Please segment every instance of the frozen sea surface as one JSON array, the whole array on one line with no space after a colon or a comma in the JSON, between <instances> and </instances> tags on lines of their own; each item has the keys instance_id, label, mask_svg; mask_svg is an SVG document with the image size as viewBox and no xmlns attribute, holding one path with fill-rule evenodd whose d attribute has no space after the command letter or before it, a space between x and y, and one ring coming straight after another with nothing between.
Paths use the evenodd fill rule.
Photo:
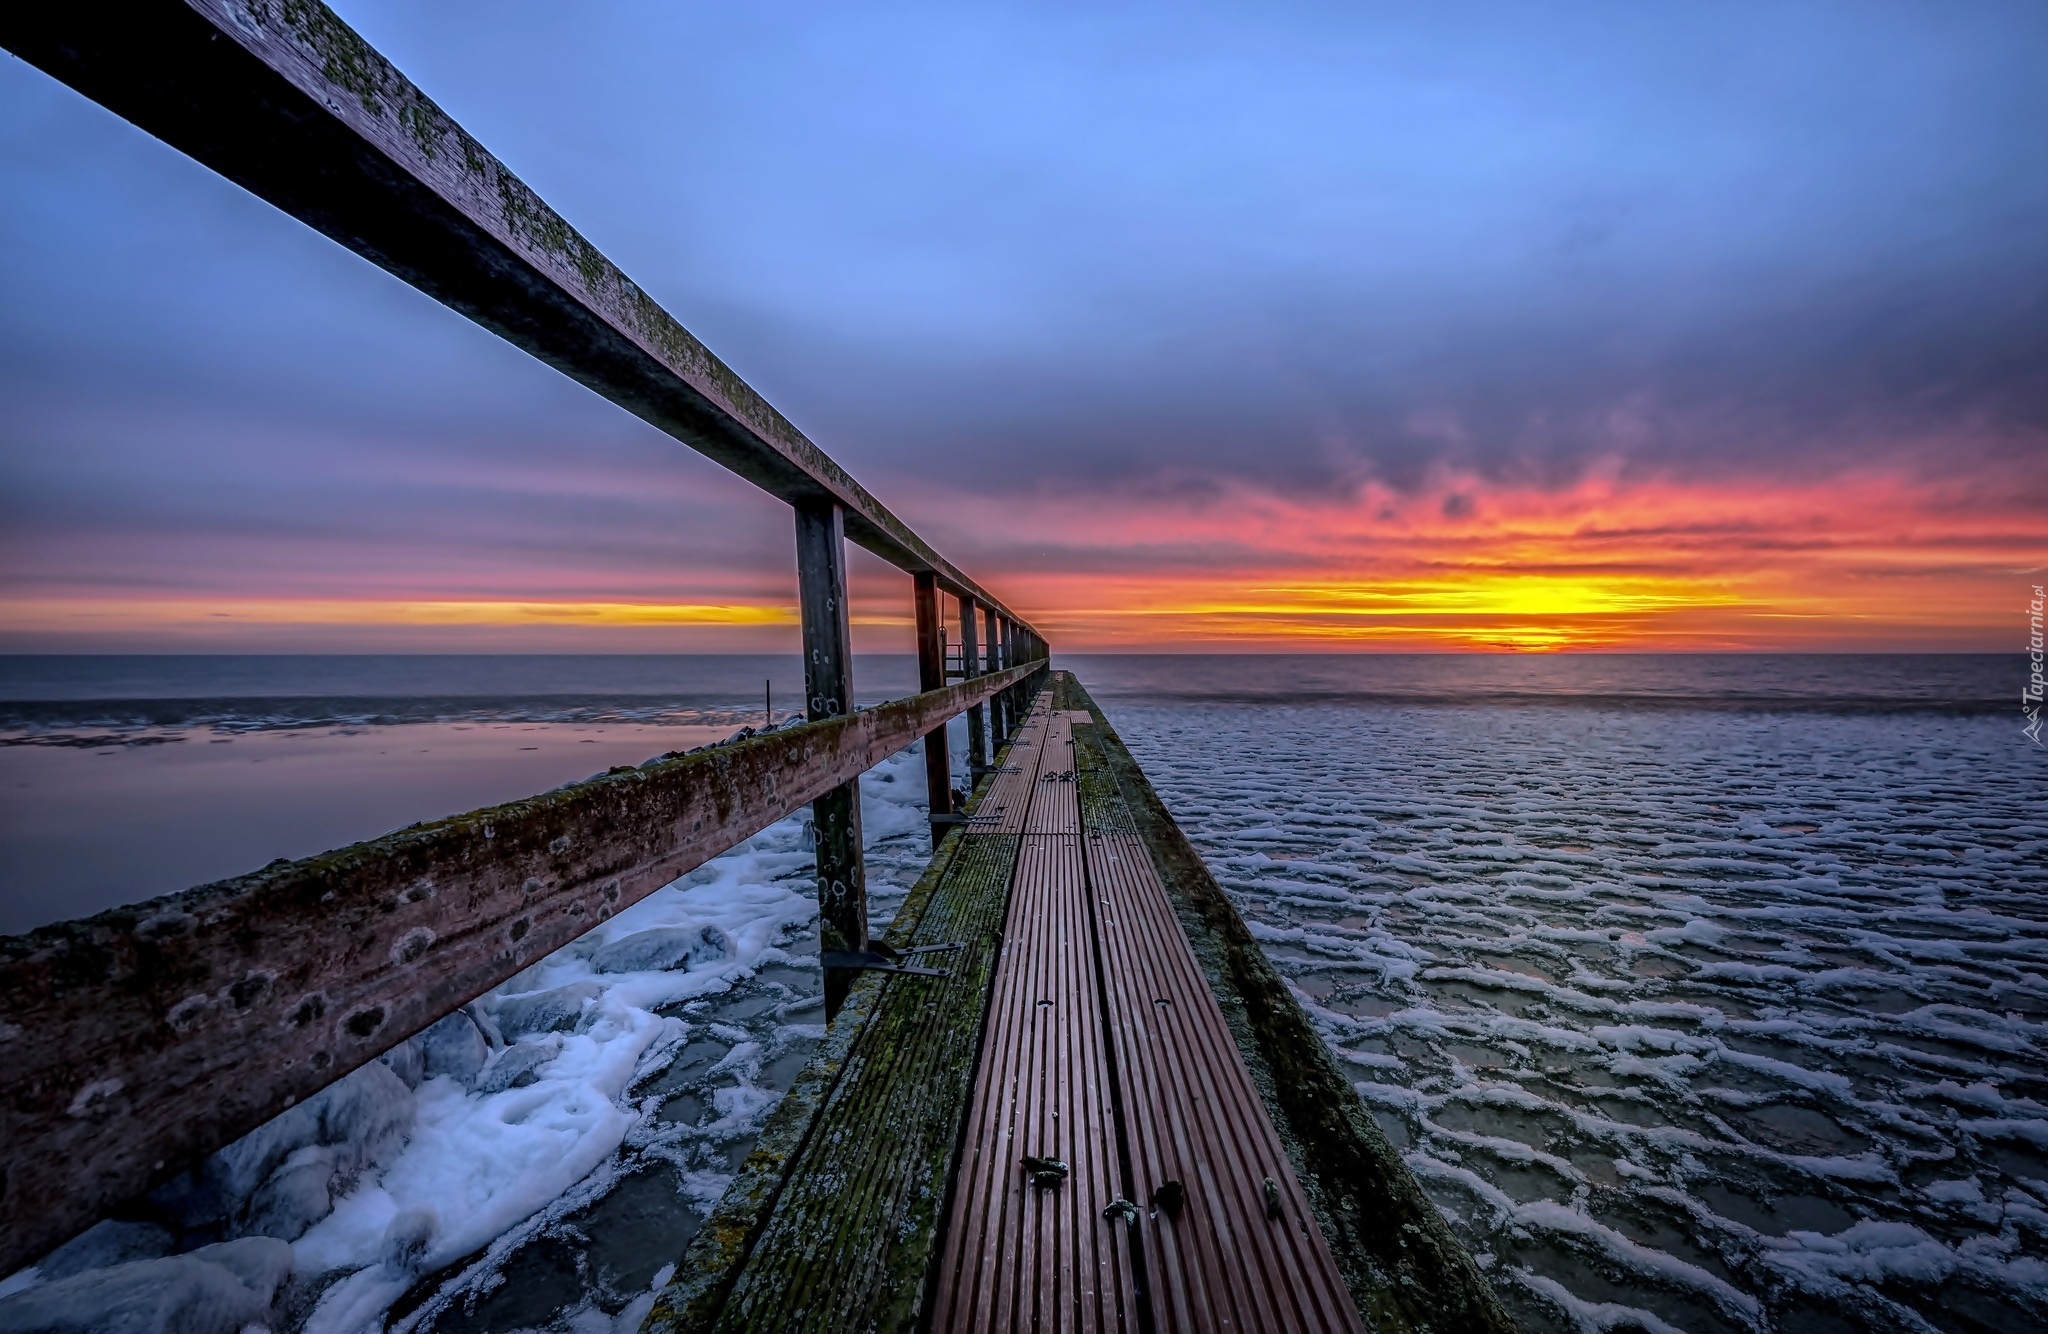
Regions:
<instances>
[{"instance_id":1,"label":"frozen sea surface","mask_svg":"<svg viewBox=\"0 0 2048 1334\"><path fill-rule=\"evenodd\" d=\"M1600 1331L2033 1330L2048 1325L2048 770L2008 716L1909 710L1871 713L1580 704L1545 707L1371 704L1140 703L1135 692L1104 691L1106 709L1424 1184L1530 1329Z\"/></svg>"}]
</instances>

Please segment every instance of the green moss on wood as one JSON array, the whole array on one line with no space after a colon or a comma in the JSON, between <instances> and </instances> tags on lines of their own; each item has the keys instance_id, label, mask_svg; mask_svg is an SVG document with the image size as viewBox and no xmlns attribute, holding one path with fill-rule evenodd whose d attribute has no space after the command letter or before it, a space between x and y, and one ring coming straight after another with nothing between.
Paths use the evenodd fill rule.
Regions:
<instances>
[{"instance_id":1,"label":"green moss on wood","mask_svg":"<svg viewBox=\"0 0 2048 1334\"><path fill-rule=\"evenodd\" d=\"M644 1328L652 1332L762 1330L912 1330L920 1313L967 1112L1019 841L1015 835L968 835L956 828L948 834L884 938L893 946L960 943L934 962L952 972L945 980L863 973L828 1033L826 1042L777 1109L741 1174L693 1242ZM985 777L969 807L978 806L991 780Z\"/></svg>"},{"instance_id":2,"label":"green moss on wood","mask_svg":"<svg viewBox=\"0 0 2048 1334\"><path fill-rule=\"evenodd\" d=\"M399 120L426 159L431 160L437 155L440 137L444 131L443 119L424 98L415 96L400 109Z\"/></svg>"},{"instance_id":3,"label":"green moss on wood","mask_svg":"<svg viewBox=\"0 0 2048 1334\"><path fill-rule=\"evenodd\" d=\"M390 67L376 51L319 0L284 0L273 10L263 10L263 17L276 16L297 38L302 47L320 61L323 77L356 96L367 113L382 115L381 94Z\"/></svg>"}]
</instances>

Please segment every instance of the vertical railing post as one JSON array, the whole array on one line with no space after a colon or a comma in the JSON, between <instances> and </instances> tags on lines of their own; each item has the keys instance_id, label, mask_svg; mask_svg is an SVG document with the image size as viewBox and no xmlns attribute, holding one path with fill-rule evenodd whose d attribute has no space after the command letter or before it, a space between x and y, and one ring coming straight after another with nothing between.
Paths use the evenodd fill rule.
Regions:
<instances>
[{"instance_id":1,"label":"vertical railing post","mask_svg":"<svg viewBox=\"0 0 2048 1334\"><path fill-rule=\"evenodd\" d=\"M1011 667L1010 621L1006 616L997 619L991 631L992 644L1003 668ZM1010 688L1006 688L997 696L1004 721L1004 732L1006 740L1015 734L1018 721L1016 713L1014 692Z\"/></svg>"},{"instance_id":2,"label":"vertical railing post","mask_svg":"<svg viewBox=\"0 0 2048 1334\"><path fill-rule=\"evenodd\" d=\"M795 510L800 608L805 665L807 717L813 722L853 711L852 655L847 597L843 511L837 504L796 505ZM858 778L817 798L812 805L820 911L820 936L822 952L862 952L868 948L867 913ZM854 973L849 969L827 967L824 976L827 1020L835 1015L850 988Z\"/></svg>"},{"instance_id":3,"label":"vertical railing post","mask_svg":"<svg viewBox=\"0 0 2048 1334\"><path fill-rule=\"evenodd\" d=\"M963 679L970 679L982 673L978 643L978 616L973 598L963 596L959 599L961 634L961 658ZM978 784L988 768L989 751L985 708L978 703L968 710L968 724L970 788Z\"/></svg>"},{"instance_id":4,"label":"vertical railing post","mask_svg":"<svg viewBox=\"0 0 2048 1334\"><path fill-rule=\"evenodd\" d=\"M1020 724L1023 711L1021 689L1016 685L1006 688L1006 711L1012 722L1013 731ZM1003 625L1005 665L1014 666L1017 661L1016 652L1017 640L1015 622L1006 618Z\"/></svg>"},{"instance_id":5,"label":"vertical railing post","mask_svg":"<svg viewBox=\"0 0 2048 1334\"><path fill-rule=\"evenodd\" d=\"M1001 658L1001 631L1002 617L992 608L984 608L988 669L992 672L999 671L1006 665ZM998 749L1008 741L1009 721L1004 708L1003 696L999 693L990 699L989 706L993 746Z\"/></svg>"},{"instance_id":6,"label":"vertical railing post","mask_svg":"<svg viewBox=\"0 0 2048 1334\"><path fill-rule=\"evenodd\" d=\"M983 620L983 627L989 636L989 671L998 672L1008 665L1004 660L1004 619L990 612ZM1010 740L1010 711L1003 706L1008 702L999 690L989 700L989 724L996 747L1000 748Z\"/></svg>"},{"instance_id":7,"label":"vertical railing post","mask_svg":"<svg viewBox=\"0 0 2048 1334\"><path fill-rule=\"evenodd\" d=\"M1019 655L1022 639L1016 621L1005 620L1005 656L1007 664L1014 665L1023 660ZM1021 718L1026 702L1024 688L1021 683L1008 688L1009 710L1013 717Z\"/></svg>"},{"instance_id":8,"label":"vertical railing post","mask_svg":"<svg viewBox=\"0 0 2048 1334\"><path fill-rule=\"evenodd\" d=\"M933 572L914 573L914 603L920 691L942 689L946 683L939 594ZM935 849L947 827L938 817L953 814L947 725L942 723L923 737L931 835Z\"/></svg>"}]
</instances>

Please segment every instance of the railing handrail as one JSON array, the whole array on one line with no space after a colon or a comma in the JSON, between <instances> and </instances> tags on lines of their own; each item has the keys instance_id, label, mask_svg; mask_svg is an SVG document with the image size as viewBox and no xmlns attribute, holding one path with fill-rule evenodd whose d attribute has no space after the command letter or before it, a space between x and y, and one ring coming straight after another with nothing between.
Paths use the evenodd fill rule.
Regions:
<instances>
[{"instance_id":1,"label":"railing handrail","mask_svg":"<svg viewBox=\"0 0 2048 1334\"><path fill-rule=\"evenodd\" d=\"M9 1272L118 1205L514 974L514 964L565 943L600 919L810 801L815 823L828 1016L846 990L848 959L865 957L867 914L857 783L861 771L923 738L934 841L956 820L944 725L964 710L976 777L1048 657L1046 639L918 537L318 0L136 0L120 7L44 5L0 7L0 45L788 503L794 508L809 725L736 747L718 760L675 762L646 782L587 781L524 804L523 837L498 845L486 811L440 823L435 834L375 841L153 903L0 941L0 1273ZM912 576L922 693L854 716L844 543L849 538ZM960 600L963 683L949 687L939 639L940 589ZM534 840L549 820L580 812L585 824Z\"/></svg>"},{"instance_id":2,"label":"railing handrail","mask_svg":"<svg viewBox=\"0 0 2048 1334\"><path fill-rule=\"evenodd\" d=\"M923 540L716 356L387 60L322 4L276 0L147 0L116 12L60 5L7 6L0 14L0 45L789 504L837 503L845 513L845 536L908 574L931 573L948 593L971 600L1030 630L1026 622Z\"/></svg>"},{"instance_id":3,"label":"railing handrail","mask_svg":"<svg viewBox=\"0 0 2048 1334\"><path fill-rule=\"evenodd\" d=\"M0 1271L12 1272L172 1171L234 1140L702 863L913 742L942 720L1016 682L1028 666L820 722L802 724L413 828L313 857L0 940Z\"/></svg>"}]
</instances>

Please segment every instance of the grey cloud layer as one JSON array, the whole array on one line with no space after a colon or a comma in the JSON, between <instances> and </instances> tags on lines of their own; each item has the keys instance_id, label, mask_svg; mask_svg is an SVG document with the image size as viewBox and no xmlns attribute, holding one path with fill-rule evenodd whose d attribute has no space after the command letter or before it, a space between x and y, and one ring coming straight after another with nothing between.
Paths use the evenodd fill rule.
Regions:
<instances>
[{"instance_id":1,"label":"grey cloud layer","mask_svg":"<svg viewBox=\"0 0 2048 1334\"><path fill-rule=\"evenodd\" d=\"M1685 477L1810 477L1873 458L1916 469L2012 471L2048 439L2048 180L2037 151L2048 122L2048 12L2035 5L1730 5L1680 12L1631 5L1218 9L897 7L763 12L639 5L599 10L344 3L347 16L795 419L870 483L1064 485L1203 494L1230 480L1308 494L1372 478L1412 488L1444 464L1507 480L1563 484L1595 457ZM12 61L0 69L0 331L12 520L63 524L129 473L156 479L120 501L160 515L276 512L279 494L247 479L324 476L362 440L393 460L381 485L326 494L320 523L359 532L445 502L446 472L550 453L623 477L669 454L652 433Z\"/></svg>"}]
</instances>

